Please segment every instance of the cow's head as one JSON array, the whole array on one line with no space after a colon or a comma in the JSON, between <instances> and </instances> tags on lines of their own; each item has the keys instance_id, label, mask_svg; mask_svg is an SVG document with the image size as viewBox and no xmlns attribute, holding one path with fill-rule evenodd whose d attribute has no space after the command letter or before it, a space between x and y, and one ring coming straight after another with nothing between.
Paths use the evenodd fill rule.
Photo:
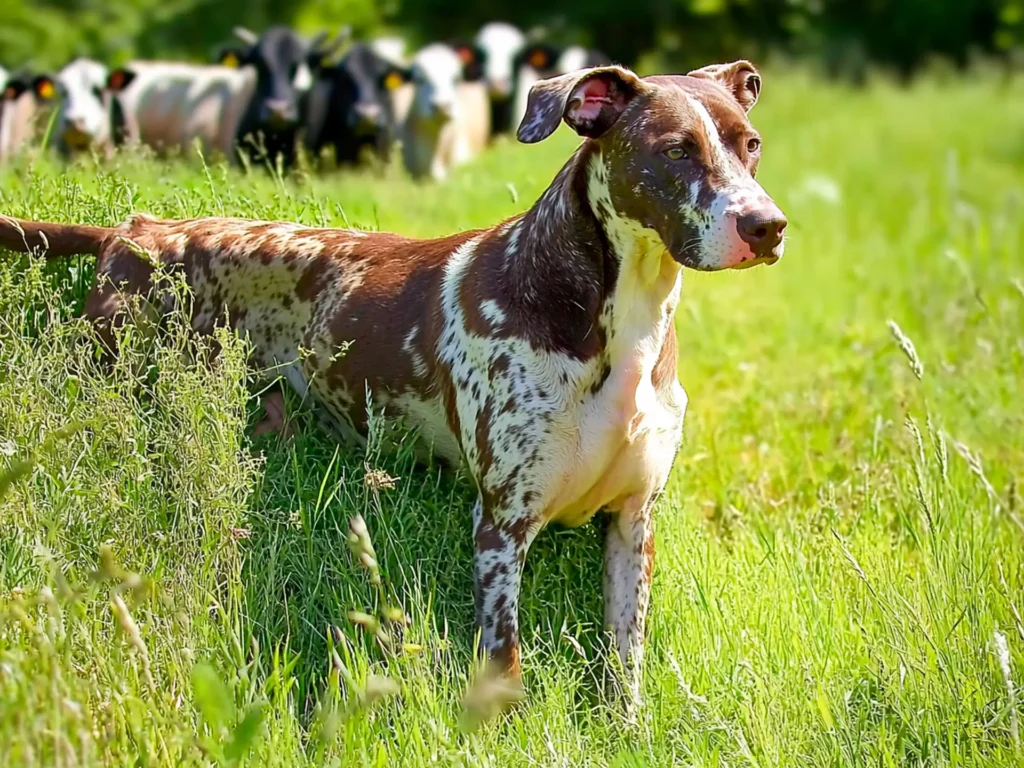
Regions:
<instances>
[{"instance_id":1,"label":"cow's head","mask_svg":"<svg viewBox=\"0 0 1024 768\"><path fill-rule=\"evenodd\" d=\"M783 254L786 217L754 178L761 155L761 138L746 117L760 94L761 79L750 62L742 61L699 69L686 76L655 76L642 79L619 66L578 71L537 83L530 92L527 111L517 135L528 144L549 136L562 120L588 141L582 151L587 159L587 193L590 204L612 241L630 240L664 248L678 263L699 270L739 268L777 261Z\"/></svg>"},{"instance_id":2,"label":"cow's head","mask_svg":"<svg viewBox=\"0 0 1024 768\"><path fill-rule=\"evenodd\" d=\"M325 43L328 34L322 32L311 40L305 40L295 30L279 25L269 28L260 36L242 27L235 27L235 35L246 44L238 47L228 46L221 49L219 55L220 63L227 66L250 66L255 69L256 81L253 109L257 124L275 131L294 129L299 123L302 98L312 85L315 72L336 50L349 35L345 28L331 43Z\"/></svg>"},{"instance_id":3,"label":"cow's head","mask_svg":"<svg viewBox=\"0 0 1024 768\"><path fill-rule=\"evenodd\" d=\"M516 69L513 62L526 43L526 38L523 32L511 25L503 22L493 22L482 27L475 38L475 47L480 51L484 75L491 97L498 99L507 99L511 97L515 83Z\"/></svg>"},{"instance_id":4,"label":"cow's head","mask_svg":"<svg viewBox=\"0 0 1024 768\"><path fill-rule=\"evenodd\" d=\"M410 77L407 69L385 59L376 53L371 46L363 43L354 43L335 66L324 72L323 76L331 81L334 89L331 98L338 100L346 127L355 134L361 136L375 136L384 131L393 129L394 117L391 98L392 92L408 82Z\"/></svg>"},{"instance_id":5,"label":"cow's head","mask_svg":"<svg viewBox=\"0 0 1024 768\"><path fill-rule=\"evenodd\" d=\"M429 122L443 122L453 118L457 110L459 85L463 82L463 63L454 49L450 45L437 43L423 48L414 56L410 68L410 74L415 90L412 108L419 120Z\"/></svg>"},{"instance_id":6,"label":"cow's head","mask_svg":"<svg viewBox=\"0 0 1024 768\"><path fill-rule=\"evenodd\" d=\"M110 138L110 117L104 94L107 77L107 68L98 62L79 57L58 72L56 76L40 75L33 80L32 86L37 98L43 101L54 101L59 104L54 129L54 137L61 150L67 153L85 150L92 146L107 144Z\"/></svg>"}]
</instances>

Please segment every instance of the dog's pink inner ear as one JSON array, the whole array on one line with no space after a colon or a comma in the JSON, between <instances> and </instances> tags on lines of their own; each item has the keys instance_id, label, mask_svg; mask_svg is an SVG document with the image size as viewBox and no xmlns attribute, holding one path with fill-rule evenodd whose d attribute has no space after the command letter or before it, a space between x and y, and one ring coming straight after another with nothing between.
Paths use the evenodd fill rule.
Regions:
<instances>
[{"instance_id":1,"label":"dog's pink inner ear","mask_svg":"<svg viewBox=\"0 0 1024 768\"><path fill-rule=\"evenodd\" d=\"M601 78L594 78L581 85L574 94L570 108L573 117L577 119L592 121L597 119L605 106L624 107L626 102L624 95L619 92L613 92L609 82Z\"/></svg>"},{"instance_id":2,"label":"dog's pink inner ear","mask_svg":"<svg viewBox=\"0 0 1024 768\"><path fill-rule=\"evenodd\" d=\"M568 100L564 115L566 121L579 135L596 138L606 132L625 109L635 94L634 90L615 73L605 72L587 78L577 86Z\"/></svg>"}]
</instances>

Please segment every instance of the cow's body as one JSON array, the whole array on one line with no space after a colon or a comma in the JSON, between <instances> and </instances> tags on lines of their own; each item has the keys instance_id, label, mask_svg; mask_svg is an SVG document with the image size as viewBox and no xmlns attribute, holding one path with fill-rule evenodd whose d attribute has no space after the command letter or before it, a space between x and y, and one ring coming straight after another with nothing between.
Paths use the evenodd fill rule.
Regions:
<instances>
[{"instance_id":1,"label":"cow's body","mask_svg":"<svg viewBox=\"0 0 1024 768\"><path fill-rule=\"evenodd\" d=\"M252 69L158 61L133 61L123 69L132 74L132 80L113 96L122 116L126 141L144 144L162 153L180 152L190 154L196 141L207 158L218 153L231 160L236 160L235 147L243 117L252 99L255 86L255 74Z\"/></svg>"},{"instance_id":2,"label":"cow's body","mask_svg":"<svg viewBox=\"0 0 1024 768\"><path fill-rule=\"evenodd\" d=\"M452 463L463 463L480 492L473 509L476 603L484 648L513 677L519 672L518 596L523 563L533 538L549 521L578 526L602 510L612 513L605 554L605 617L636 698L653 564L653 509L670 471L680 440L686 397L676 378L676 336L673 319L685 266L709 271L773 262L781 256L785 219L752 177L761 144L743 113L756 99L761 81L747 62L696 71L692 77L640 78L614 66L567 75L536 86L518 137L531 144L551 134L562 120L587 139L529 211L492 228L423 241L393 235L231 219L165 222L138 215L116 229L0 221L0 245L19 250L47 245L49 254L98 253L97 282L85 308L105 332L122 318L126 294L150 294L152 266L136 255L138 247L184 275L194 294L192 323L205 334L224 318L251 340L258 365L281 370L292 387L322 404L345 433L358 437L366 427L365 392L371 392L375 405L418 431L425 448Z\"/></svg>"}]
</instances>

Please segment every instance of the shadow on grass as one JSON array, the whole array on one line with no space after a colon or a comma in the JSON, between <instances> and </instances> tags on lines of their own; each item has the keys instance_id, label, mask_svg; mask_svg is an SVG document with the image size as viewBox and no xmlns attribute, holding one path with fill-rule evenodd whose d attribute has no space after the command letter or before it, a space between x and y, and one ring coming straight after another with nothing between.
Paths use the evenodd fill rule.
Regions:
<instances>
[{"instance_id":1,"label":"shadow on grass","mask_svg":"<svg viewBox=\"0 0 1024 768\"><path fill-rule=\"evenodd\" d=\"M290 397L289 408L297 437L285 440L274 434L254 442L253 450L264 454L266 464L251 504L242 579L248 617L261 647L269 653L285 639L298 660L294 670L300 702L314 702L328 665L327 627L335 626L374 661L384 658L375 644L345 619L350 610L374 610L377 597L364 572L354 561L347 541L349 520L358 513L365 517L386 586L411 620L406 639L431 649L448 648L456 664L468 670L475 642L472 567L471 507L476 491L463 473L416 462L407 448L368 461L366 448L341 445L318 422L317 412ZM520 612L524 642L524 677L529 690L532 669L543 670L558 656L581 667L581 677L594 677L593 693L606 670L592 661L606 653L607 644L600 628L603 614L602 583L603 521L574 530L552 527L539 537L527 559ZM368 467L398 478L393 488L374 492L364 481Z\"/></svg>"}]
</instances>

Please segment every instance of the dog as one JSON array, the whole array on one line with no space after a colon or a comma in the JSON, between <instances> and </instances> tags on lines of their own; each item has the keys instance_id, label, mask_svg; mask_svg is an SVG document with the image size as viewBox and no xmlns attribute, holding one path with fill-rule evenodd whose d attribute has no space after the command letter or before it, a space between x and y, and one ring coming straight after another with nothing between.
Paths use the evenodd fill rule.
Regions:
<instances>
[{"instance_id":1,"label":"dog","mask_svg":"<svg viewBox=\"0 0 1024 768\"><path fill-rule=\"evenodd\" d=\"M759 97L762 80L750 62L739 61L678 75L641 77L622 67L604 65L535 83L517 137L524 143L540 142L564 122L584 140L530 210L493 227L425 241L378 233L226 218L163 221L137 214L115 228L0 220L0 245L15 251L43 250L49 258L81 253L97 255L97 278L84 310L108 341L126 316L130 297L152 295L155 262L182 273L194 293L191 322L203 334L225 321L249 338L257 365L278 369L293 388L321 404L343 433L358 439L367 426L366 393L389 415L403 419L438 458L467 467L479 491L472 512L476 612L484 648L509 681L520 681L518 603L523 562L533 539L550 522L580 526L601 510L609 513L604 576L605 617L633 699L639 700L644 630L654 562L653 512L680 445L687 396L677 380L675 317L684 267L711 271L774 263L783 255L787 219L755 179L762 142L746 116ZM284 403L280 399L266 408L269 426L280 426Z\"/></svg>"}]
</instances>

